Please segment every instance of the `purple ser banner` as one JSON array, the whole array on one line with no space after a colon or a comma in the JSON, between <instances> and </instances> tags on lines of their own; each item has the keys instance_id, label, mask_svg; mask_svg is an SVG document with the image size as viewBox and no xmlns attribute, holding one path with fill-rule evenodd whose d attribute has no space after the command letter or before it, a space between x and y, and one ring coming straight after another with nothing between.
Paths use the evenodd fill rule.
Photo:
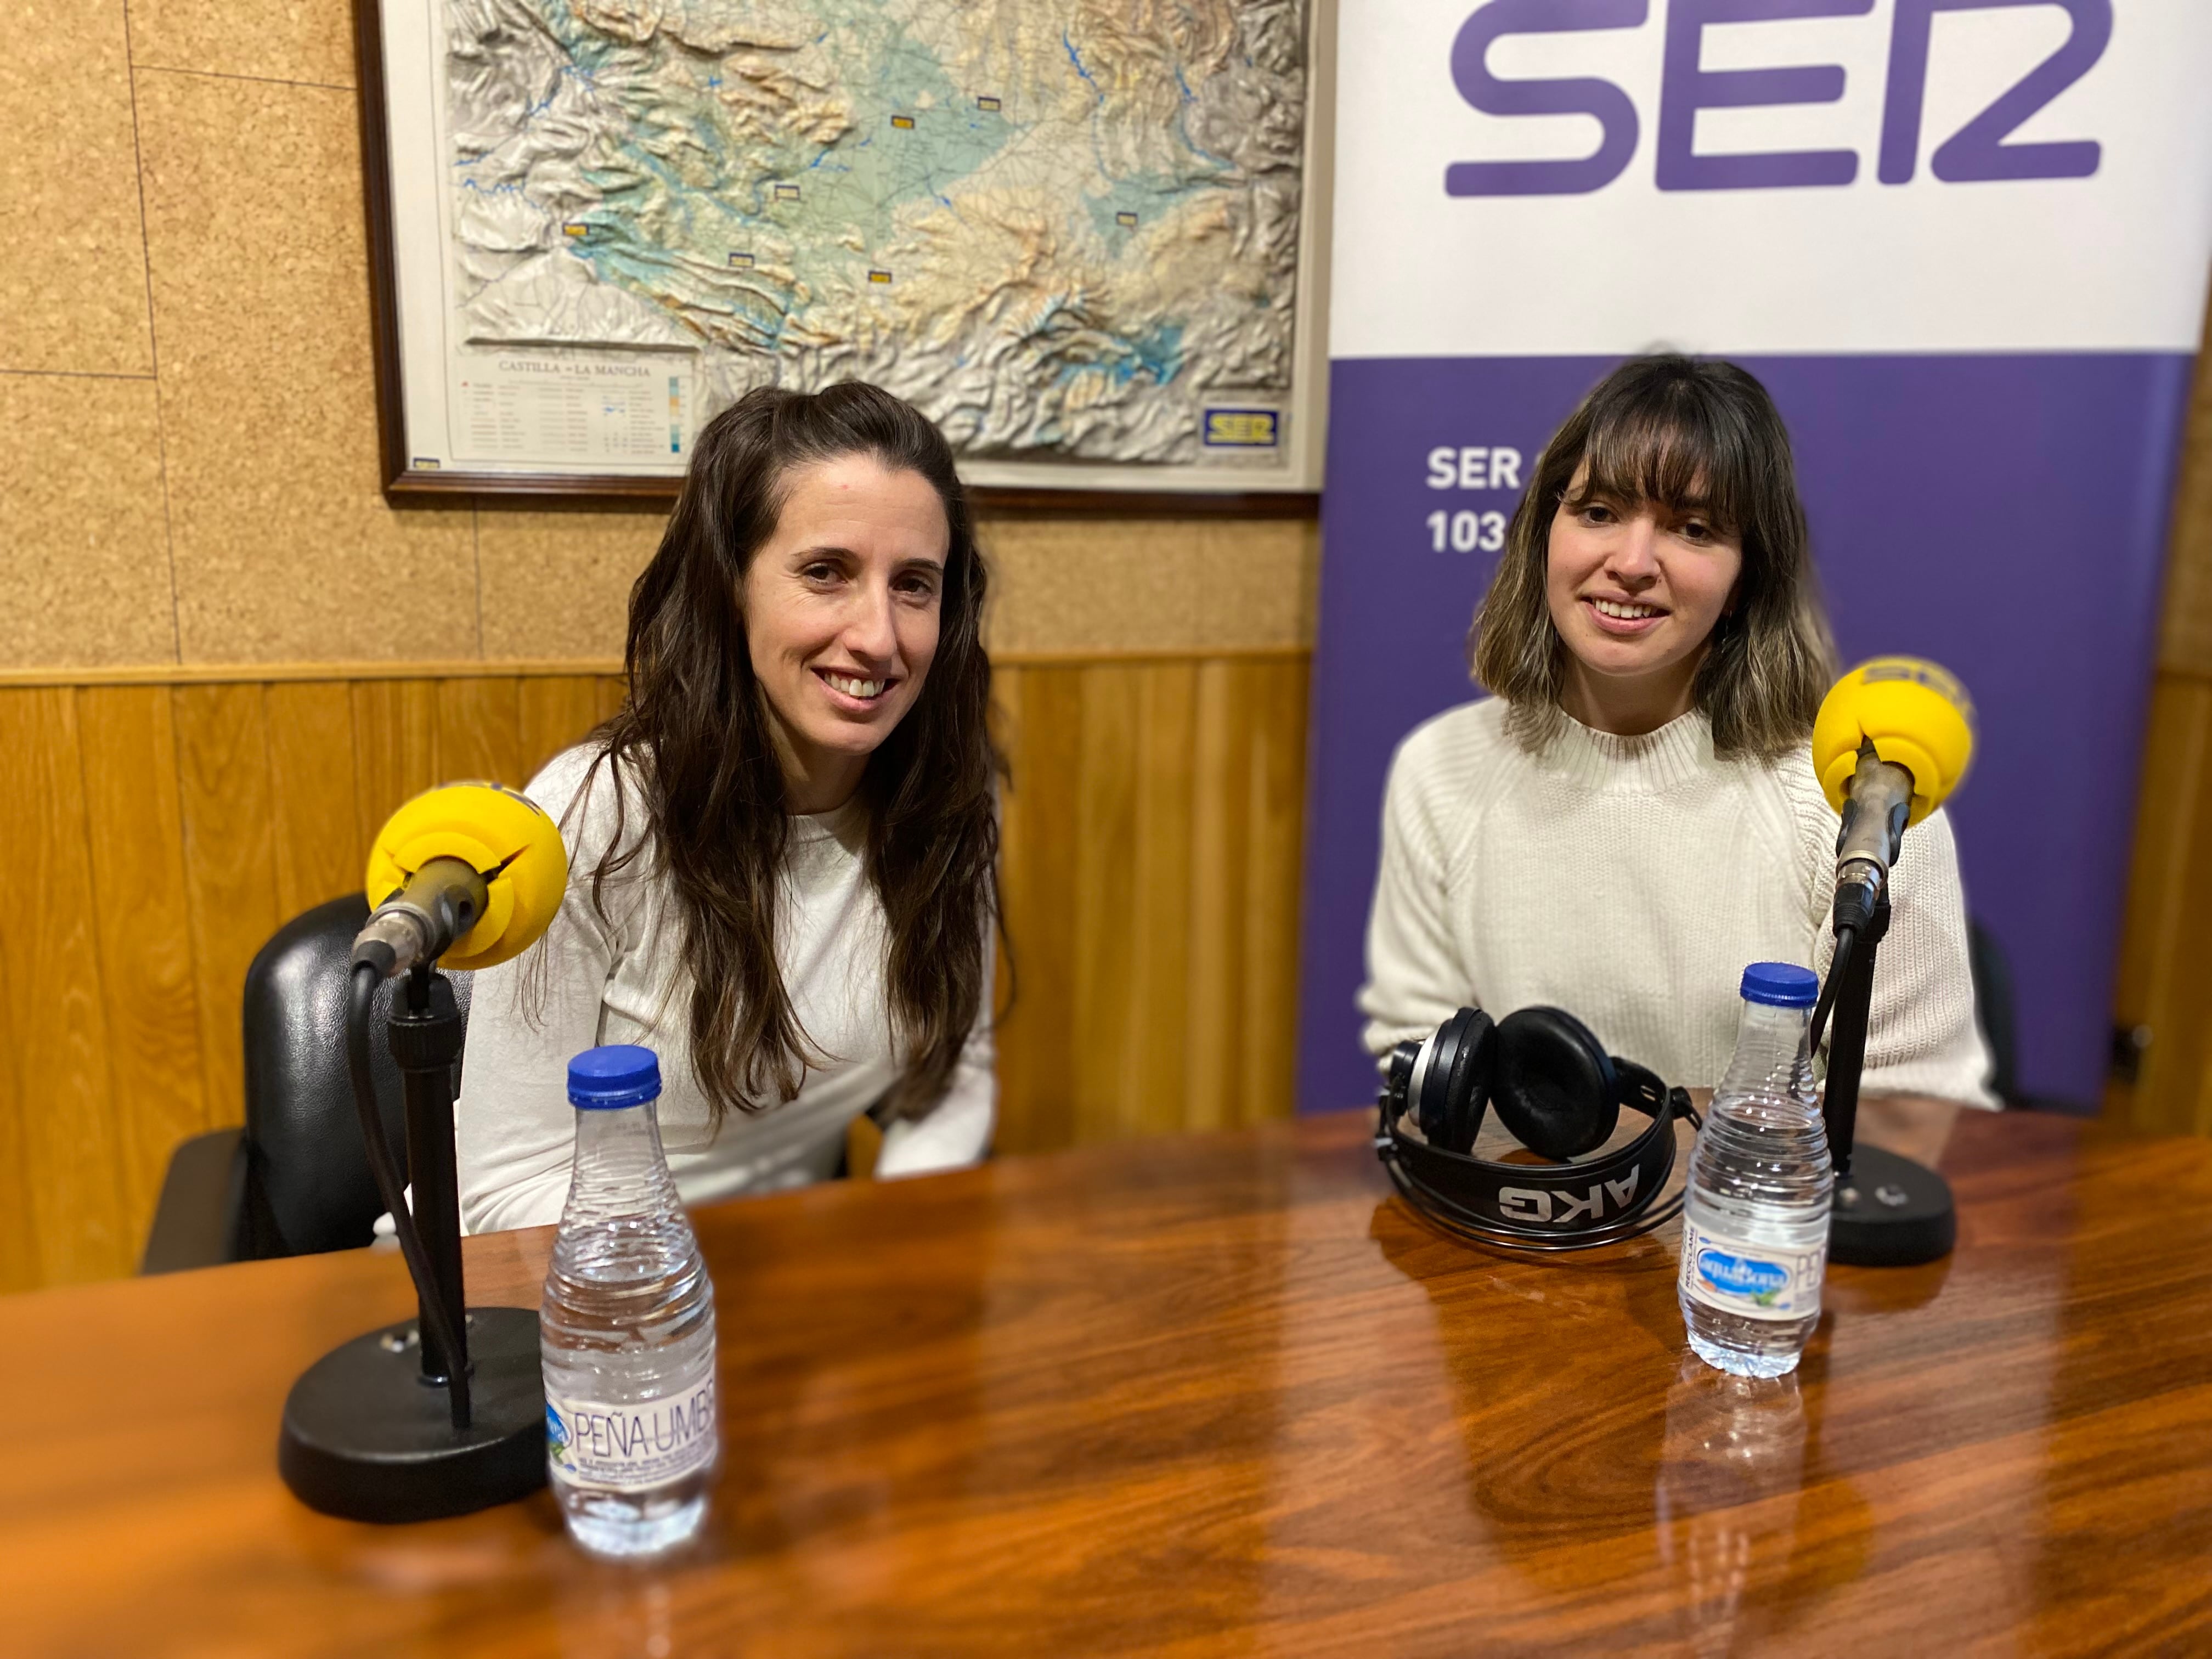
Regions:
<instances>
[{"instance_id":1,"label":"purple ser banner","mask_svg":"<svg viewBox=\"0 0 2212 1659\"><path fill-rule=\"evenodd\" d=\"M1981 726L1973 768L1948 808L1956 825L1969 908L2002 946L2014 978L2021 1088L2094 1110L2110 1054L2112 990L2173 475L2192 364L2185 354L1743 356L1775 397L1792 434L1818 566L1846 665L1889 652L1925 655L1954 670L1975 698ZM1464 635L1496 563L1497 515L1510 517L1518 488L1489 488L1495 449L1518 451L1517 484L1557 426L1617 357L1341 359L1333 362L1319 630L1313 684L1299 1065L1301 1110L1341 1109L1371 1100L1376 1085L1355 1010L1388 764L1398 740L1428 715L1471 698Z\"/></svg>"}]
</instances>

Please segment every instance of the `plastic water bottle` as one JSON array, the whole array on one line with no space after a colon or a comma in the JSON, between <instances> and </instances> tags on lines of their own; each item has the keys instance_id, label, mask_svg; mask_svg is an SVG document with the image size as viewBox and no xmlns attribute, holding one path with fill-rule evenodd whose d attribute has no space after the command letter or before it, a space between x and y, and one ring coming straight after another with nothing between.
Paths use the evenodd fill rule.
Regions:
<instances>
[{"instance_id":1,"label":"plastic water bottle","mask_svg":"<svg viewBox=\"0 0 2212 1659\"><path fill-rule=\"evenodd\" d=\"M656 1056L646 1048L617 1044L590 1049L570 1062L568 1087L577 1120L570 1190L556 1237L540 1311L550 1483L573 1538L588 1551L608 1556L638 1556L671 1548L694 1535L703 1520L719 1453L714 1291L704 1259L667 1167L656 1121L660 1079Z\"/></svg>"},{"instance_id":2,"label":"plastic water bottle","mask_svg":"<svg viewBox=\"0 0 2212 1659\"><path fill-rule=\"evenodd\" d=\"M1808 1048L1808 1016L1819 993L1816 975L1792 963L1753 963L1743 972L1739 1039L1727 1074L1707 1110L1692 1154L1684 1214L1679 1292L1691 1346L1708 1364L1739 1376L1771 1378L1794 1370L1818 1320L1832 1200L1833 1171L1824 1125L1817 1109Z\"/></svg>"}]
</instances>

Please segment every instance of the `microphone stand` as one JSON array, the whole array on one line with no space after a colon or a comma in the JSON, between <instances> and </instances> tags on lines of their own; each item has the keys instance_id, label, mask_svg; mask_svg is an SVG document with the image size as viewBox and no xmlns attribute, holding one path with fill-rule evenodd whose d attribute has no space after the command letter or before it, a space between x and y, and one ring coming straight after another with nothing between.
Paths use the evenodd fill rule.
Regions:
<instances>
[{"instance_id":1,"label":"microphone stand","mask_svg":"<svg viewBox=\"0 0 2212 1659\"><path fill-rule=\"evenodd\" d=\"M1833 1003L1823 1113L1835 1169L1834 1205L1829 1244L1830 1260L1852 1266L1911 1266L1933 1261L1950 1253L1956 1241L1955 1206L1948 1183L1939 1172L1881 1147L1854 1147L1856 1119L1866 1046L1877 947L1886 934L1892 910L1885 892L1855 941Z\"/></svg>"},{"instance_id":2,"label":"microphone stand","mask_svg":"<svg viewBox=\"0 0 2212 1659\"><path fill-rule=\"evenodd\" d=\"M546 1480L544 1402L538 1310L500 1306L465 1310L453 1124L453 1076L465 1031L450 981L427 963L411 969L386 1021L386 1039L402 1076L412 1204L404 1206L373 1098L359 1099L372 1168L398 1228L417 1233L422 1269L407 1252L418 1299L418 1317L362 1334L324 1355L297 1380L285 1402L277 1464L287 1486L312 1509L351 1519L392 1523L463 1514L526 1496ZM357 1097L366 1085L366 1046L356 1048ZM349 1019L366 1022L369 998L352 997ZM367 1031L356 1026L348 1038L366 1044ZM450 1353L441 1329L452 1331Z\"/></svg>"}]
</instances>

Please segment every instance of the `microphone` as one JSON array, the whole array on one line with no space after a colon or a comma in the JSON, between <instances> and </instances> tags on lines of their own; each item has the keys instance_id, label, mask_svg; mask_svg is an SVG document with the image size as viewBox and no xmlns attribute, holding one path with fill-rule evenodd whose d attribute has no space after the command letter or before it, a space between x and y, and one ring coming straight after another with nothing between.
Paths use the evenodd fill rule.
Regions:
<instances>
[{"instance_id":1,"label":"microphone","mask_svg":"<svg viewBox=\"0 0 2212 1659\"><path fill-rule=\"evenodd\" d=\"M520 954L547 930L558 910L567 879L565 851L556 826L546 812L526 796L494 782L460 782L430 790L404 805L380 830L368 858L365 888L375 908L353 946L352 963L372 966L383 979L435 960L459 970L489 967Z\"/></svg>"},{"instance_id":2,"label":"microphone","mask_svg":"<svg viewBox=\"0 0 2212 1659\"><path fill-rule=\"evenodd\" d=\"M1844 818L1837 845L1834 921L1838 930L1863 930L1883 896L1906 828L1922 821L1954 790L1967 770L1974 740L1973 707L1961 684L1944 669L1923 659L1897 656L1874 659L1849 672L1832 689L1817 714L1811 743L1814 770L1829 800Z\"/></svg>"},{"instance_id":3,"label":"microphone","mask_svg":"<svg viewBox=\"0 0 2212 1659\"><path fill-rule=\"evenodd\" d=\"M1855 1147L1856 1118L1868 1036L1876 952L1889 924L1887 885L1906 828L1922 821L1954 790L1967 769L1974 739L1972 704L1957 679L1936 665L1909 657L1884 657L1863 664L1836 683L1817 713L1812 742L1812 761L1824 792L1841 814L1833 911L1834 954L1811 1022L1810 1042L1817 1052L1832 1012L1835 1019L1822 1109L1835 1162L1835 1200L1828 1244L1831 1261L1860 1266L1913 1265L1948 1255L1955 1243L1955 1202L1941 1173L1876 1146Z\"/></svg>"},{"instance_id":4,"label":"microphone","mask_svg":"<svg viewBox=\"0 0 2212 1659\"><path fill-rule=\"evenodd\" d=\"M364 884L374 909L355 942L348 976L347 1056L368 1164L417 1293L417 1318L360 1336L326 1354L296 1381L286 1401L278 1443L279 1474L309 1507L349 1518L389 1522L458 1514L521 1497L544 1481L544 1412L535 1310L465 1305L452 1093L465 1026L453 989L437 967L487 968L518 955L544 933L557 913L567 882L567 854L555 822L527 797L496 784L466 782L434 789L402 805L375 837ZM401 1077L414 1202L409 1203L383 1131L371 1066L370 1030L379 983L407 974L386 1023L388 1045Z\"/></svg>"}]
</instances>

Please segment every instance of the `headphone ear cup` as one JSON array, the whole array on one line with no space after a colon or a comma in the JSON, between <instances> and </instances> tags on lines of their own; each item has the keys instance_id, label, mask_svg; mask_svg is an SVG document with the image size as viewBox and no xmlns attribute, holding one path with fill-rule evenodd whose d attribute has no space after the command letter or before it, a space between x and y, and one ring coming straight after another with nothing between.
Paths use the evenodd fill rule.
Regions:
<instances>
[{"instance_id":1,"label":"headphone ear cup","mask_svg":"<svg viewBox=\"0 0 2212 1659\"><path fill-rule=\"evenodd\" d=\"M1495 1060L1495 1026L1488 1015L1479 1010L1462 1011L1472 1015L1461 1044L1459 1060L1449 1078L1442 1145L1449 1151L1462 1154L1471 1152L1492 1086Z\"/></svg>"},{"instance_id":2,"label":"headphone ear cup","mask_svg":"<svg viewBox=\"0 0 2212 1659\"><path fill-rule=\"evenodd\" d=\"M1493 1066L1494 1028L1490 1018L1479 1009L1462 1008L1439 1028L1416 1108L1416 1117L1430 1146L1462 1153L1471 1149L1487 1093Z\"/></svg>"},{"instance_id":3,"label":"headphone ear cup","mask_svg":"<svg viewBox=\"0 0 2212 1659\"><path fill-rule=\"evenodd\" d=\"M1614 1131L1619 1116L1620 1081L1610 1056L1589 1030L1573 1016L1554 1007L1535 1006L1516 1011L1498 1026L1492 1097L1501 1124L1528 1149L1553 1162L1565 1162L1602 1146Z\"/></svg>"},{"instance_id":4,"label":"headphone ear cup","mask_svg":"<svg viewBox=\"0 0 2212 1659\"><path fill-rule=\"evenodd\" d=\"M1428 1041L1429 1054L1427 1066L1415 1065L1415 1075L1419 1085L1408 1103L1425 1141L1431 1146L1442 1146L1446 1132L1447 1081L1451 1066L1455 1063L1465 1026L1465 1009L1449 1018Z\"/></svg>"}]
</instances>

